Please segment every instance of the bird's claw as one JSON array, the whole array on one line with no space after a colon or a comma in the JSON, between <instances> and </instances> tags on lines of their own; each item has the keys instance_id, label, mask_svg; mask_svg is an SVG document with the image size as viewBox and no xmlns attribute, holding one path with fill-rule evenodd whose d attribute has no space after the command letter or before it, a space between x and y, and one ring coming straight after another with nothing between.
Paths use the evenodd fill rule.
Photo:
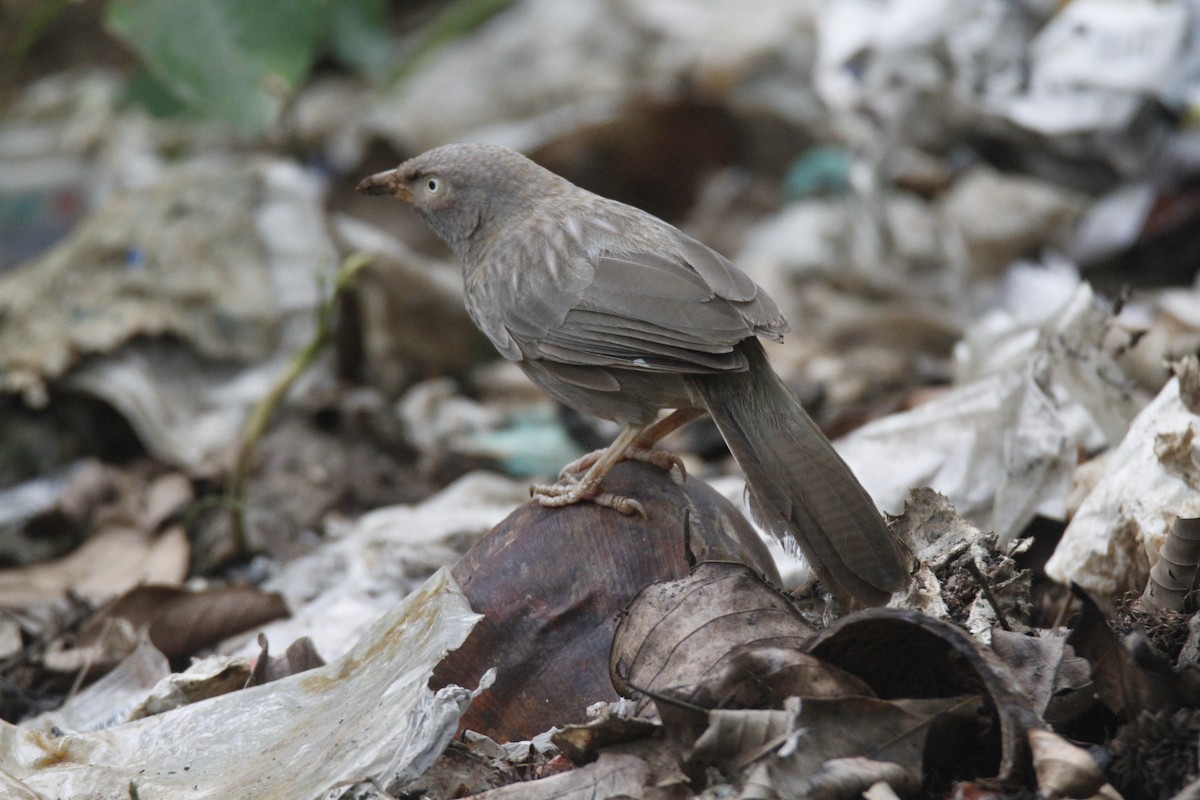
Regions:
<instances>
[{"instance_id":1,"label":"bird's claw","mask_svg":"<svg viewBox=\"0 0 1200 800\"><path fill-rule=\"evenodd\" d=\"M564 482L548 485L535 485L530 488L531 495L541 506L554 508L563 507L585 501L613 509L627 516L637 514L647 519L647 514L642 503L631 497L600 491L600 485L577 480L569 480Z\"/></svg>"},{"instance_id":2,"label":"bird's claw","mask_svg":"<svg viewBox=\"0 0 1200 800\"><path fill-rule=\"evenodd\" d=\"M642 503L631 497L604 492L591 499L593 503L612 508L626 516L638 515L645 519L649 518Z\"/></svg>"}]
</instances>

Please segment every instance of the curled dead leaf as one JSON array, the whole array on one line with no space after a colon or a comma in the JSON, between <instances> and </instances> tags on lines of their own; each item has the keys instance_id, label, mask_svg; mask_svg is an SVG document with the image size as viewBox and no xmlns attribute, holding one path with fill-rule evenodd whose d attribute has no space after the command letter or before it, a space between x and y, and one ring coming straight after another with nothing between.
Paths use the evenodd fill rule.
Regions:
<instances>
[{"instance_id":1,"label":"curled dead leaf","mask_svg":"<svg viewBox=\"0 0 1200 800\"><path fill-rule=\"evenodd\" d=\"M306 636L298 638L289 645L282 656L270 656L269 645L266 635L261 632L256 639L260 649L259 655L254 660L252 672L248 682L248 686L259 685L322 666L326 663L317 650L311 638Z\"/></svg>"},{"instance_id":2,"label":"curled dead leaf","mask_svg":"<svg viewBox=\"0 0 1200 800\"><path fill-rule=\"evenodd\" d=\"M790 698L784 710L714 710L706 713L707 726L691 746L681 742L681 768L694 781L700 782L710 767L729 774L761 762L767 764L773 784L781 797L806 796L792 792L829 763L848 758L892 763L914 777L924 775L926 753L943 749L948 741L974 737L981 700L977 697L886 700L866 697ZM672 714L662 713L669 738L679 739ZM866 776L859 792L881 778ZM659 702L660 711L666 712L668 706Z\"/></svg>"},{"instance_id":3,"label":"curled dead leaf","mask_svg":"<svg viewBox=\"0 0 1200 800\"><path fill-rule=\"evenodd\" d=\"M708 726L696 741L686 758L685 771L694 776L702 776L704 767L717 766L723 770L741 769L769 752L780 747L794 728L796 709L786 710L714 710L707 713Z\"/></svg>"},{"instance_id":4,"label":"curled dead leaf","mask_svg":"<svg viewBox=\"0 0 1200 800\"><path fill-rule=\"evenodd\" d=\"M690 702L708 709L727 708L756 709L782 708L787 697L811 697L875 696L870 687L858 678L801 650L760 642L752 642L731 649L720 665L709 672L694 688L689 697Z\"/></svg>"},{"instance_id":5,"label":"curled dead leaf","mask_svg":"<svg viewBox=\"0 0 1200 800\"><path fill-rule=\"evenodd\" d=\"M553 726L586 721L584 710L594 702L618 700L605 665L620 613L641 589L656 581L686 576L694 563L708 559L741 560L777 581L778 575L768 551L740 511L704 483L690 478L682 488L664 470L630 460L617 465L606 481L607 490L639 500L647 516L625 516L587 502L555 510L532 503L517 510L481 539L452 570L474 610L485 615L464 645L439 665L432 684L474 686L487 668L497 669L495 684L473 701L461 725L503 741L527 739Z\"/></svg>"},{"instance_id":6,"label":"curled dead leaf","mask_svg":"<svg viewBox=\"0 0 1200 800\"><path fill-rule=\"evenodd\" d=\"M950 741L938 756L956 763L956 769L980 776L995 777L1005 784L1021 784L1028 766L1028 730L1045 726L1030 707L1030 702L1001 660L956 625L915 612L895 609L868 609L843 618L816 636L807 646L806 651L864 680L880 698L937 698L979 694L984 698L983 719L990 723L969 747L956 754Z\"/></svg>"},{"instance_id":7,"label":"curled dead leaf","mask_svg":"<svg viewBox=\"0 0 1200 800\"><path fill-rule=\"evenodd\" d=\"M610 714L606 714L585 724L563 726L552 735L551 740L572 763L580 765L594 761L602 748L614 744L633 741L653 735L660 730L660 726L650 721L634 717L626 717Z\"/></svg>"},{"instance_id":8,"label":"curled dead leaf","mask_svg":"<svg viewBox=\"0 0 1200 800\"><path fill-rule=\"evenodd\" d=\"M229 586L194 591L174 586L143 585L133 588L100 609L83 627L79 635L80 642L88 642L115 619L123 620L137 629L146 629L153 644L169 659L182 658L231 636L267 622L287 616L289 612L282 596L249 587Z\"/></svg>"},{"instance_id":9,"label":"curled dead leaf","mask_svg":"<svg viewBox=\"0 0 1200 800\"><path fill-rule=\"evenodd\" d=\"M605 753L595 762L586 766L539 780L513 784L473 795L474 800L597 800L605 798L643 797L650 774L647 763L638 755Z\"/></svg>"},{"instance_id":10,"label":"curled dead leaf","mask_svg":"<svg viewBox=\"0 0 1200 800\"><path fill-rule=\"evenodd\" d=\"M96 625L86 637L62 636L51 641L41 659L45 669L53 672L82 674L88 678L94 678L107 672L132 653L138 645L138 633L133 625L123 619L108 619L105 623Z\"/></svg>"},{"instance_id":11,"label":"curled dead leaf","mask_svg":"<svg viewBox=\"0 0 1200 800\"><path fill-rule=\"evenodd\" d=\"M76 549L64 557L19 569L0 570L0 607L18 608L57 603L68 593L100 603L143 582L177 583L183 580L187 572L189 548L186 532L181 525L173 525L157 536L134 528L118 526L107 527L87 539Z\"/></svg>"},{"instance_id":12,"label":"curled dead leaf","mask_svg":"<svg viewBox=\"0 0 1200 800\"><path fill-rule=\"evenodd\" d=\"M246 658L221 655L212 655L194 662L183 673L174 673L161 680L143 700L129 712L129 720L152 716L176 709L196 702L240 690L247 685L250 674L250 667Z\"/></svg>"}]
</instances>

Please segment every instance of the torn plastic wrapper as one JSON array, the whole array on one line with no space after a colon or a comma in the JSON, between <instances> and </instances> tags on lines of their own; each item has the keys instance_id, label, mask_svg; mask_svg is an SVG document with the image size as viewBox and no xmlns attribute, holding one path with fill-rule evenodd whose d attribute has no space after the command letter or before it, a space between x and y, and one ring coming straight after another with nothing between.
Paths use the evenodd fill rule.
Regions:
<instances>
[{"instance_id":1,"label":"torn plastic wrapper","mask_svg":"<svg viewBox=\"0 0 1200 800\"><path fill-rule=\"evenodd\" d=\"M439 755L454 733L471 692L453 685L433 694L425 686L433 668L446 652L459 646L478 619L444 568L373 624L351 652L325 666L270 683L102 731L59 737L0 723L0 777L47 796L127 796L133 784L143 796L185 796L196 798L258 797L315 798L338 786L372 778L382 785L415 778Z\"/></svg>"}]
</instances>

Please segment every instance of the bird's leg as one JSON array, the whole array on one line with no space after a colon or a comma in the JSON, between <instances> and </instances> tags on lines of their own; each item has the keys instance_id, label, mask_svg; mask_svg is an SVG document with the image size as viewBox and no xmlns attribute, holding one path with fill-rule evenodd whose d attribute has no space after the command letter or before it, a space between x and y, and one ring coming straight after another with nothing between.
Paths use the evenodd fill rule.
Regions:
<instances>
[{"instance_id":1,"label":"bird's leg","mask_svg":"<svg viewBox=\"0 0 1200 800\"><path fill-rule=\"evenodd\" d=\"M678 457L665 451L653 449L653 445L669 433L704 413L702 409L680 409L651 424L627 426L608 448L590 453L564 467L558 484L533 486L530 493L545 507L561 507L585 500L616 509L626 514L637 513L645 516L645 511L639 502L634 499L601 491L603 480L617 462L627 459L643 461L668 471L678 467L682 480L687 480L684 465ZM585 470L579 479L573 476Z\"/></svg>"},{"instance_id":2,"label":"bird's leg","mask_svg":"<svg viewBox=\"0 0 1200 800\"><path fill-rule=\"evenodd\" d=\"M679 457L665 451L653 449L653 445L670 433L704 413L703 409L679 409L647 426L641 427L641 432L624 453L623 458L636 460L651 464L667 471L677 467L682 478L686 481L686 471L682 461ZM559 479L563 480L590 468L616 444L609 447L589 453L563 467L559 474Z\"/></svg>"},{"instance_id":3,"label":"bird's leg","mask_svg":"<svg viewBox=\"0 0 1200 800\"><path fill-rule=\"evenodd\" d=\"M581 478L573 478L551 485L534 485L531 489L531 495L544 507L562 507L586 500L616 509L624 514L638 513L645 517L645 510L639 502L633 499L601 491L601 483L615 464L627 457L627 453L637 440L650 426L631 425L626 427L608 448L585 456L583 460L595 455Z\"/></svg>"},{"instance_id":4,"label":"bird's leg","mask_svg":"<svg viewBox=\"0 0 1200 800\"><path fill-rule=\"evenodd\" d=\"M670 414L647 427L635 442L634 446L649 449L660 440L670 433L687 423L703 415L705 411L699 408L688 408L686 409L676 409Z\"/></svg>"}]
</instances>

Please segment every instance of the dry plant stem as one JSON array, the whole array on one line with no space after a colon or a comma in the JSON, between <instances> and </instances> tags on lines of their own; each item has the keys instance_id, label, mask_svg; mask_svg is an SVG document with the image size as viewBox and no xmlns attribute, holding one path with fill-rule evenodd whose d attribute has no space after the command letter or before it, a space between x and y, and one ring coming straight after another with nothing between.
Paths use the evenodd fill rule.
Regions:
<instances>
[{"instance_id":1,"label":"dry plant stem","mask_svg":"<svg viewBox=\"0 0 1200 800\"><path fill-rule=\"evenodd\" d=\"M966 566L976 579L980 586L985 598L992 607L996 615L998 622L1003 630L1011 632L1012 628L986 577L974 559L966 559Z\"/></svg>"},{"instance_id":2,"label":"dry plant stem","mask_svg":"<svg viewBox=\"0 0 1200 800\"><path fill-rule=\"evenodd\" d=\"M331 335L333 316L338 300L350 285L358 271L371 262L373 255L359 251L349 256L342 262L335 279L333 290L317 311L317 326L312 339L294 354L288 365L265 396L256 405L246 423L232 469L227 498L229 504L231 541L235 558L247 555L250 550L245 533L244 498L245 482L258 443L264 433L274 411L298 377L313 363L328 343Z\"/></svg>"},{"instance_id":3,"label":"dry plant stem","mask_svg":"<svg viewBox=\"0 0 1200 800\"><path fill-rule=\"evenodd\" d=\"M664 451L652 449L655 444L670 433L704 414L702 409L682 409L673 411L668 415L644 428L634 441L627 448L624 457L649 463L665 470L679 469L681 479L686 480L686 470L681 458ZM609 447L589 453L564 466L559 474L560 481L590 468L608 453L618 443L614 441Z\"/></svg>"},{"instance_id":4,"label":"dry plant stem","mask_svg":"<svg viewBox=\"0 0 1200 800\"><path fill-rule=\"evenodd\" d=\"M1073 593L1068 593L1060 609L1051 628L1056 630L1064 627L1069 617L1070 613L1075 601L1075 597Z\"/></svg>"},{"instance_id":5,"label":"dry plant stem","mask_svg":"<svg viewBox=\"0 0 1200 800\"><path fill-rule=\"evenodd\" d=\"M1197 566L1200 561L1200 519L1188 519L1180 518L1175 521L1160 550L1158 561L1152 566L1145 590L1139 601L1140 606L1147 611L1167 610L1183 611L1186 599L1193 585L1197 572Z\"/></svg>"},{"instance_id":6,"label":"dry plant stem","mask_svg":"<svg viewBox=\"0 0 1200 800\"><path fill-rule=\"evenodd\" d=\"M92 647L84 664L76 675L70 688L64 700L64 705L76 697L92 668L99 649L98 647ZM104 642L114 624L111 617L106 619L97 638L98 642Z\"/></svg>"}]
</instances>

